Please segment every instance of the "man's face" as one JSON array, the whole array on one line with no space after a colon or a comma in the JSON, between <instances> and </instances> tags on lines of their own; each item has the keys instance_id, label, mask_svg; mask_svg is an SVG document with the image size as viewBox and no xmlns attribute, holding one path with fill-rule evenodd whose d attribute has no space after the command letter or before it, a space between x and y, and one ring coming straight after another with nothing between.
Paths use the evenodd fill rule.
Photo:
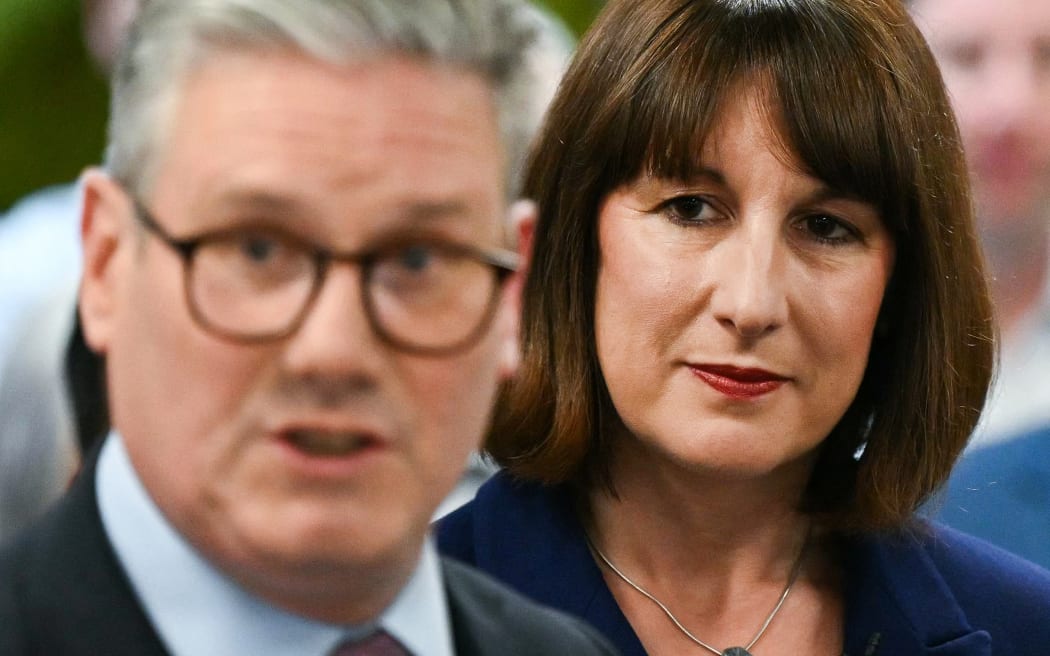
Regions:
<instances>
[{"instance_id":1,"label":"man's face","mask_svg":"<svg viewBox=\"0 0 1050 656\"><path fill-rule=\"evenodd\" d=\"M422 357L399 352L378 339L368 324L362 302L359 265L335 264L303 324L292 336L260 346L229 342L204 331L191 317L184 298L183 265L174 251L136 225L126 195L99 175L89 179L85 228L86 269L82 309L88 341L106 355L113 421L147 490L170 521L214 562L251 589L296 611L343 620L355 613L332 613L327 599L391 585L415 560L434 508L456 482L470 451L478 446L498 384L516 365L517 275L503 286L493 326L472 347L450 356ZM408 60L388 59L344 69L289 54L230 55L209 62L187 80L160 155L155 186L143 202L167 232L180 239L231 227L273 227L332 250L353 252L385 240L422 235L483 247L499 246L503 232L503 157L490 90L478 76Z\"/></svg>"},{"instance_id":2,"label":"man's face","mask_svg":"<svg viewBox=\"0 0 1050 656\"><path fill-rule=\"evenodd\" d=\"M981 218L987 223L986 230L1008 221L1038 218L1050 198L1050 20L1050 2L1040 0L914 0L913 7L919 25L924 29L941 67L958 119L974 177Z\"/></svg>"}]
</instances>

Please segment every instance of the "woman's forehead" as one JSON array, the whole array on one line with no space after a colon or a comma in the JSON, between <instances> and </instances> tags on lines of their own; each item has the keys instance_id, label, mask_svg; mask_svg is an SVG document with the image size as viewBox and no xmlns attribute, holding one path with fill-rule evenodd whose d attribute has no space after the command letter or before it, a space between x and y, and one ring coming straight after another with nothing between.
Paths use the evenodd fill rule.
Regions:
<instances>
[{"instance_id":1,"label":"woman's forehead","mask_svg":"<svg viewBox=\"0 0 1050 656\"><path fill-rule=\"evenodd\" d=\"M801 160L784 116L784 109L767 72L752 72L736 78L720 93L710 112L696 117L691 128L683 127L676 143L662 143L656 129L651 131L652 137L644 164L638 174L671 179L690 179L710 168L712 160L717 160L721 144L726 140L736 138L741 129L753 130L775 156L787 167L800 173L811 174L809 167ZM746 124L740 119L745 116L750 120Z\"/></svg>"}]
</instances>

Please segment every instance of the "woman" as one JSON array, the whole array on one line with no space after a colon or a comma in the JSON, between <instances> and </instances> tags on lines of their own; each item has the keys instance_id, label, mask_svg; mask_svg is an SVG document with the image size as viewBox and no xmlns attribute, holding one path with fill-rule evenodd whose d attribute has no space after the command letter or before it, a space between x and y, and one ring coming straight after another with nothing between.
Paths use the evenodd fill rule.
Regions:
<instances>
[{"instance_id":1,"label":"woman","mask_svg":"<svg viewBox=\"0 0 1050 656\"><path fill-rule=\"evenodd\" d=\"M438 527L439 546L544 602L580 615L605 632L626 654L778 655L1045 654L1050 640L1050 574L969 539L914 519L914 511L943 482L978 418L994 364L993 327L958 134L938 71L922 38L896 0L612 0L583 42L552 107L529 168L526 192L542 207L524 305L524 367L496 419L487 448L506 469Z\"/></svg>"}]
</instances>

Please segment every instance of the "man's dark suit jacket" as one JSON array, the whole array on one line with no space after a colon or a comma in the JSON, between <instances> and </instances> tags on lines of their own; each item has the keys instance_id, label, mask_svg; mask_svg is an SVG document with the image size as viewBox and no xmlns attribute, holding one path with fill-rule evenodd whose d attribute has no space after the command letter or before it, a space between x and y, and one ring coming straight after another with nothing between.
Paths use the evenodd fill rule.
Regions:
<instances>
[{"instance_id":1,"label":"man's dark suit jacket","mask_svg":"<svg viewBox=\"0 0 1050 656\"><path fill-rule=\"evenodd\" d=\"M95 494L94 466L90 467L80 476L64 499L30 530L0 550L0 656L164 656L168 654L137 599L103 530ZM577 620L534 604L476 571L452 560L442 560L456 653L460 656L489 656L610 655L615 653L593 629Z\"/></svg>"}]
</instances>

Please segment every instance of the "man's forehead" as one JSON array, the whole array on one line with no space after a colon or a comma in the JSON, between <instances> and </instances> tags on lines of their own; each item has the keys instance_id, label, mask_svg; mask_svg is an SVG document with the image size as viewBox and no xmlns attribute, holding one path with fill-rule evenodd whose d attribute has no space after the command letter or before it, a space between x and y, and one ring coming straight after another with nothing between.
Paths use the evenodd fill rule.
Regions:
<instances>
[{"instance_id":1,"label":"man's forehead","mask_svg":"<svg viewBox=\"0 0 1050 656\"><path fill-rule=\"evenodd\" d=\"M362 65L338 66L290 53L255 53L223 56L201 67L186 81L158 171L157 192L191 194L201 202L279 212L327 199L351 209L419 219L443 219L482 211L492 214L493 204L502 205L505 159L490 88L472 73L403 58L387 57Z\"/></svg>"},{"instance_id":2,"label":"man's forehead","mask_svg":"<svg viewBox=\"0 0 1050 656\"><path fill-rule=\"evenodd\" d=\"M299 53L286 51L219 52L191 69L178 89L174 115L169 118L176 123L187 114L199 124L208 125L207 119L220 120L263 114L263 120L248 127L271 125L296 129L283 123L310 118L340 118L346 125L359 128L357 136L372 134L380 138L395 139L402 134L417 138L429 130L448 128L445 138L472 133L471 129L497 127L494 91L483 77L467 69L403 56L374 56L366 60L337 65Z\"/></svg>"},{"instance_id":3,"label":"man's forehead","mask_svg":"<svg viewBox=\"0 0 1050 656\"><path fill-rule=\"evenodd\" d=\"M377 204L372 217L346 216L347 220L359 225L369 225L382 229L401 229L416 230L440 227L453 228L457 225L492 219L497 225L502 217L502 212L494 214L472 202L470 198L431 196L406 187L400 195L388 198L386 204ZM219 190L215 197L208 200L214 213L219 216L229 218L235 223L239 222L272 224L276 228L289 221L307 222L323 212L311 200L292 189L283 191L272 189L230 188Z\"/></svg>"}]
</instances>

